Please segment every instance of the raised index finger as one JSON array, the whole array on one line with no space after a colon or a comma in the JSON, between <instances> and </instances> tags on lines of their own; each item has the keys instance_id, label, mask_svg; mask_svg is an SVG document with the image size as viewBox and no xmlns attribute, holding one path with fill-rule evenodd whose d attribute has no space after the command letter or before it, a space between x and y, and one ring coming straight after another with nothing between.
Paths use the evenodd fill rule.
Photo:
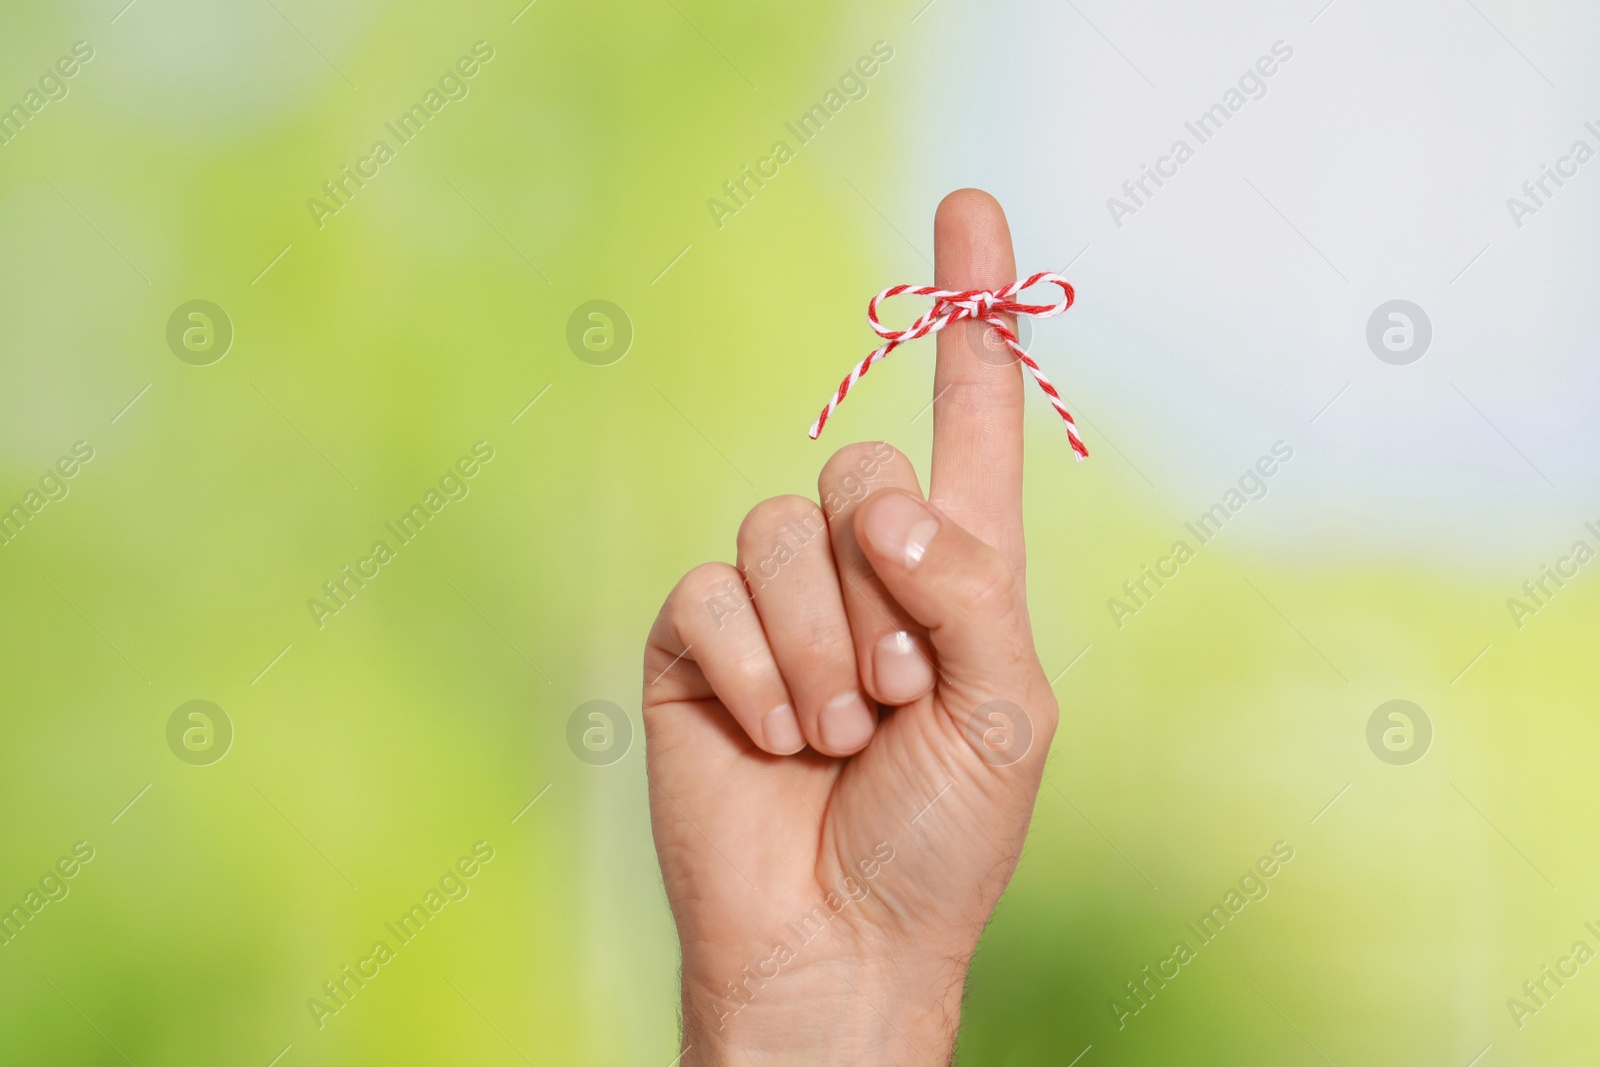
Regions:
<instances>
[{"instance_id":1,"label":"raised index finger","mask_svg":"<svg viewBox=\"0 0 1600 1067\"><path fill-rule=\"evenodd\" d=\"M1004 347L984 346L985 323L964 320L938 332L930 501L964 528L996 548L1019 571L1025 558L1021 515L1023 367L1003 355ZM947 290L998 289L1016 279L1011 237L1002 207L991 195L976 189L962 189L945 196L935 218L935 284Z\"/></svg>"}]
</instances>

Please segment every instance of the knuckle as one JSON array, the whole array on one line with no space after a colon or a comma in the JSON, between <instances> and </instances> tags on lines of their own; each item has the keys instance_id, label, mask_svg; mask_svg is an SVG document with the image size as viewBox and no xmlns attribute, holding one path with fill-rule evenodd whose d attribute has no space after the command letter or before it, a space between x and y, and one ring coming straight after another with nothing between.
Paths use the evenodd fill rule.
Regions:
<instances>
[{"instance_id":1,"label":"knuckle","mask_svg":"<svg viewBox=\"0 0 1600 1067\"><path fill-rule=\"evenodd\" d=\"M954 411L966 415L979 415L991 421L997 413L1008 414L1023 407L1025 394L1019 387L1018 368L1013 365L1004 368L992 367L980 361L974 361L979 372L977 376L958 379L949 383L939 396L939 405L948 412ZM982 348L981 335L976 338L974 347ZM1007 373L990 373L1000 369Z\"/></svg>"},{"instance_id":2,"label":"knuckle","mask_svg":"<svg viewBox=\"0 0 1600 1067\"><path fill-rule=\"evenodd\" d=\"M854 442L837 450L825 463L819 475L819 489L823 498L824 510L831 516L850 504L859 503L888 470L912 471L910 460L886 442Z\"/></svg>"},{"instance_id":3,"label":"knuckle","mask_svg":"<svg viewBox=\"0 0 1600 1067\"><path fill-rule=\"evenodd\" d=\"M731 660L726 666L724 674L725 682L742 691L754 690L771 681L772 675L772 666L769 658L754 650L749 650Z\"/></svg>"},{"instance_id":4,"label":"knuckle","mask_svg":"<svg viewBox=\"0 0 1600 1067\"><path fill-rule=\"evenodd\" d=\"M1035 717L1038 721L1039 733L1047 746L1056 731L1059 721L1059 702L1052 692L1046 689L1047 696L1038 703L1038 711Z\"/></svg>"},{"instance_id":5,"label":"knuckle","mask_svg":"<svg viewBox=\"0 0 1600 1067\"><path fill-rule=\"evenodd\" d=\"M951 586L953 599L960 608L973 615L988 618L1005 616L1018 608L1018 578L1010 565L995 551L987 546L983 546L954 577Z\"/></svg>"},{"instance_id":6,"label":"knuckle","mask_svg":"<svg viewBox=\"0 0 1600 1067\"><path fill-rule=\"evenodd\" d=\"M825 480L836 480L848 471L865 473L883 465L895 458L903 458L898 451L886 442L855 442L842 447L832 454L822 468L821 477Z\"/></svg>"},{"instance_id":7,"label":"knuckle","mask_svg":"<svg viewBox=\"0 0 1600 1067\"><path fill-rule=\"evenodd\" d=\"M856 669L855 639L847 628L820 627L809 636L804 646L793 650L790 654L795 661L794 667L802 674L820 677L847 670L853 673Z\"/></svg>"},{"instance_id":8,"label":"knuckle","mask_svg":"<svg viewBox=\"0 0 1600 1067\"><path fill-rule=\"evenodd\" d=\"M749 599L741 574L733 567L723 562L709 562L693 568L678 583L668 600L669 616L680 630L687 629L698 631L708 625L719 628L729 615L737 614Z\"/></svg>"},{"instance_id":9,"label":"knuckle","mask_svg":"<svg viewBox=\"0 0 1600 1067\"><path fill-rule=\"evenodd\" d=\"M815 502L805 497L791 494L768 499L758 504L747 514L738 531L737 544L741 572L762 575L794 558L804 547L826 532L826 519Z\"/></svg>"},{"instance_id":10,"label":"knuckle","mask_svg":"<svg viewBox=\"0 0 1600 1067\"><path fill-rule=\"evenodd\" d=\"M757 543L770 539L772 535L790 523L803 522L820 512L817 504L808 498L797 494L785 494L761 501L748 512L739 528L738 541L742 547L746 542Z\"/></svg>"}]
</instances>

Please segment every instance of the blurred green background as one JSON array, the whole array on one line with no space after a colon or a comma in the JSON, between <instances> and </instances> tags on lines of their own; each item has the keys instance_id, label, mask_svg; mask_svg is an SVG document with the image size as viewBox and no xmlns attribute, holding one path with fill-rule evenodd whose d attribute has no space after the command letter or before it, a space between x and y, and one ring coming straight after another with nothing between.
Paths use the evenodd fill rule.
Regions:
<instances>
[{"instance_id":1,"label":"blurred green background","mask_svg":"<svg viewBox=\"0 0 1600 1067\"><path fill-rule=\"evenodd\" d=\"M1600 925L1594 576L1587 567L1518 630L1505 603L1595 521L1589 352L1594 190L1565 192L1563 221L1524 237L1500 202L1580 131L1593 27L1491 10L1562 84L1560 102L1469 11L1161 6L737 4L714 0L502 3L96 0L0 13L0 100L25 112L0 154L0 505L25 511L0 551L0 905L25 909L0 946L0 1064L669 1064L677 1054L676 947L649 836L638 708L641 640L677 575L706 558L731 558L738 520L761 497L807 491L832 447L883 436L926 466L931 346L884 364L814 445L804 432L834 383L872 344L863 305L883 285L928 280L932 207L948 188L983 183L1009 205L1023 271L1075 265L1080 308L1036 328L1035 351L1075 407L1094 458L1078 466L1050 409L1030 391L1028 519L1034 626L1064 712L1028 849L973 968L961 1063L1561 1064L1587 1062L1600 1039L1600 968L1586 966L1519 1027L1506 1002ZM1277 38L1301 57L1235 130L1123 231L1103 203ZM1110 1005L1279 840L1295 859L1123 1029ZM331 1017L307 1007L476 846L480 861L440 912ZM1364 348L1367 313L1397 295L1433 309L1438 350L1403 379ZM1210 545L1183 529L1279 439L1296 455ZM592 699L624 708L633 743L594 766L568 746L568 717ZM1396 766L1367 744L1375 708L1412 700L1432 725L1425 756ZM880 41L894 54L809 144L786 130ZM1139 613L1118 623L1106 602L1180 538L1198 552ZM632 343L585 359L567 343L573 313L595 299L620 307ZM1474 152L1438 121L1482 77L1537 99L1480 109ZM781 139L795 154L730 217L707 206ZM307 607L383 539L396 551L333 616ZM382 140L394 151L332 215L307 207ZM386 529L442 482L451 498L409 544ZM1491 306L1539 307L1541 338L1496 377L1520 318ZM1367 62L1375 72L1339 120L1312 121ZM439 107L408 142L386 128L437 88ZM1364 191L1396 210L1364 233L1353 200ZM1415 62L1385 61L1378 26L1400 34ZM172 716L195 699L222 709L205 721ZM1354 118L1379 97L1389 124ZM473 477L446 477L478 446Z\"/></svg>"}]
</instances>

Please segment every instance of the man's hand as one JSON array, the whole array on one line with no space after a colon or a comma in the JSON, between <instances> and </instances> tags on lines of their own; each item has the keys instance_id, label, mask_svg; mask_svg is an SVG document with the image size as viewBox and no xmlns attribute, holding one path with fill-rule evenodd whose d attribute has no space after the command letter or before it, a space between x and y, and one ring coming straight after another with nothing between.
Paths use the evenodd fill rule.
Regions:
<instances>
[{"instance_id":1,"label":"man's hand","mask_svg":"<svg viewBox=\"0 0 1600 1067\"><path fill-rule=\"evenodd\" d=\"M1019 859L1057 716L1056 702L1035 653L1025 599L1021 516L1023 369L983 348L983 323L962 322L938 333L931 490L925 499L909 460L885 444L856 444L836 452L820 472L818 504L797 495L764 501L750 512L737 534L739 568L712 562L690 570L670 595L647 639L643 703L654 837L681 944L684 1032L687 1064L947 1063L954 1047L965 974L978 938ZM945 198L935 218L936 284L953 289L1001 287L1016 277L1009 233L1001 207L985 193L964 189Z\"/></svg>"}]
</instances>

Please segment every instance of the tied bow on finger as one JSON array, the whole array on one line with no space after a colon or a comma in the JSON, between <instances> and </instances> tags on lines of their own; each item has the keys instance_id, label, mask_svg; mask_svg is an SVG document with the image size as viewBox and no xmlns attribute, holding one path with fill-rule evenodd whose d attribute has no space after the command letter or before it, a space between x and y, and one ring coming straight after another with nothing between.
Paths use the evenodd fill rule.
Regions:
<instances>
[{"instance_id":1,"label":"tied bow on finger","mask_svg":"<svg viewBox=\"0 0 1600 1067\"><path fill-rule=\"evenodd\" d=\"M1067 280L1051 272L1041 272L993 291L983 290L953 291L924 286L897 285L880 292L869 302L868 317L873 330L887 342L859 363L842 382L810 430L809 437L817 439L831 415L860 378L901 344L932 334L963 320L981 321L994 328L1001 340L1030 372L1065 424L1072 449L1080 460L1089 454L1077 431L1074 421L1057 391L1001 316L1006 314L1048 318L1065 312L1073 304L1075 292ZM884 326L878 316L878 308L885 299L904 294L933 297L933 306L906 329L897 331ZM1058 285L1064 295L1056 304L1035 305L1016 302L1012 298L1029 287L1042 283Z\"/></svg>"}]
</instances>

